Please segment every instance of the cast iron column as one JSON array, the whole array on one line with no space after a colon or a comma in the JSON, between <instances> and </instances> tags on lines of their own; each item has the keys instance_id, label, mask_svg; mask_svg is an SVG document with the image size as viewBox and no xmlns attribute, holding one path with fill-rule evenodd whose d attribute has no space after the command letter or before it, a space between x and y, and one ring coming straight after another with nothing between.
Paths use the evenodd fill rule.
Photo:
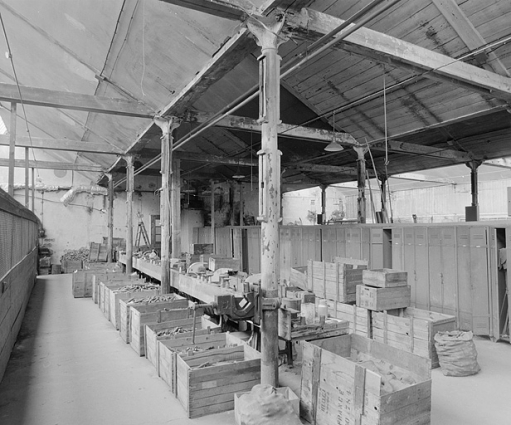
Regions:
<instances>
[{"instance_id":1,"label":"cast iron column","mask_svg":"<svg viewBox=\"0 0 511 425\"><path fill-rule=\"evenodd\" d=\"M126 204L127 217L126 224L126 273L130 275L133 271L133 212L132 207L133 201L134 179L134 160L132 155L125 156L126 164L126 171L127 175L126 186L127 197Z\"/></svg>"},{"instance_id":2,"label":"cast iron column","mask_svg":"<svg viewBox=\"0 0 511 425\"><path fill-rule=\"evenodd\" d=\"M180 167L180 159L172 160L171 192L171 232L172 236L171 241L172 249L171 253L173 258L181 258L181 203L180 205L181 197L181 190Z\"/></svg>"},{"instance_id":3,"label":"cast iron column","mask_svg":"<svg viewBox=\"0 0 511 425\"><path fill-rule=\"evenodd\" d=\"M108 191L107 222L108 232L107 239L107 243L108 261L113 262L114 257L113 248L113 212L114 190L113 177L111 173L107 173L106 175L108 179Z\"/></svg>"},{"instance_id":4,"label":"cast iron column","mask_svg":"<svg viewBox=\"0 0 511 425\"><path fill-rule=\"evenodd\" d=\"M255 36L259 45L262 49L262 53L259 58L260 68L260 116L262 139L259 153L259 215L258 219L261 223L261 284L262 296L266 298L278 298L278 293L280 248L279 243L279 224L281 220L280 206L281 202L280 159L281 153L278 149L277 127L280 121L280 58L278 54L278 45L285 41L279 34L283 25L283 19L279 22L274 18L259 17L255 19L249 19L248 27ZM261 352L262 356L261 367L261 383L278 387L278 311L275 309L263 310L261 329Z\"/></svg>"},{"instance_id":5,"label":"cast iron column","mask_svg":"<svg viewBox=\"0 0 511 425\"><path fill-rule=\"evenodd\" d=\"M11 103L10 125L9 134L10 132L9 155L8 180L8 194L12 197L14 197L14 182L15 160L15 154L16 132L16 117L17 103Z\"/></svg>"},{"instance_id":6,"label":"cast iron column","mask_svg":"<svg viewBox=\"0 0 511 425\"><path fill-rule=\"evenodd\" d=\"M171 281L170 263L171 253L171 231L172 227L171 208L171 194L170 187L172 176L172 156L173 138L171 134L174 129L179 125L179 121L173 116L168 119L160 118L155 118L155 124L159 126L162 131L161 146L161 170L162 182L160 196L160 214L161 236L161 251L160 255L161 261L161 289L163 294L170 293Z\"/></svg>"},{"instance_id":7,"label":"cast iron column","mask_svg":"<svg viewBox=\"0 0 511 425\"><path fill-rule=\"evenodd\" d=\"M366 223L366 205L365 190L366 172L365 155L368 149L364 147L353 147L358 156L357 161L357 172L358 194L357 202L358 206L357 211L357 219L359 223Z\"/></svg>"}]
</instances>

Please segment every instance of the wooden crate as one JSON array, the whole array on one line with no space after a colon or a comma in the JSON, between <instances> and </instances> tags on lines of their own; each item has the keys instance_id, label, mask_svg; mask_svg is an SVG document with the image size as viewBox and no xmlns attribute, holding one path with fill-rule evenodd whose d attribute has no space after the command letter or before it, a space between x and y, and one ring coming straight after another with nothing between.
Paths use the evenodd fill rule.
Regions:
<instances>
[{"instance_id":1,"label":"wooden crate","mask_svg":"<svg viewBox=\"0 0 511 425\"><path fill-rule=\"evenodd\" d=\"M93 281L93 277L96 276L100 280L126 279L130 278L120 270L82 270L80 271L75 271L72 275L72 293L75 298L92 297Z\"/></svg>"},{"instance_id":2,"label":"wooden crate","mask_svg":"<svg viewBox=\"0 0 511 425\"><path fill-rule=\"evenodd\" d=\"M72 260L62 259L61 262L62 268L62 272L67 274L68 273L72 273L76 271L82 270L83 266L82 264L82 260Z\"/></svg>"},{"instance_id":3,"label":"wooden crate","mask_svg":"<svg viewBox=\"0 0 511 425\"><path fill-rule=\"evenodd\" d=\"M403 286L407 286L407 272L398 270L383 268L384 269L367 270L363 270L362 275L362 284L375 287L386 288Z\"/></svg>"},{"instance_id":4,"label":"wooden crate","mask_svg":"<svg viewBox=\"0 0 511 425\"><path fill-rule=\"evenodd\" d=\"M159 377L159 361L158 342L183 338L190 337L193 329L193 318L189 318L179 320L164 322L156 324L145 325L145 356L157 370ZM218 333L222 330L219 326L213 324L202 315L196 318L195 323L196 336L203 335L208 335L212 333ZM170 335L162 335L158 336L159 331L176 329L174 328L180 328L183 332ZM202 312L199 309L197 313Z\"/></svg>"},{"instance_id":5,"label":"wooden crate","mask_svg":"<svg viewBox=\"0 0 511 425\"><path fill-rule=\"evenodd\" d=\"M217 270L221 268L228 268L236 271L240 271L240 260L235 258L225 258L212 255L209 257L208 264L208 268L213 271Z\"/></svg>"},{"instance_id":6,"label":"wooden crate","mask_svg":"<svg viewBox=\"0 0 511 425\"><path fill-rule=\"evenodd\" d=\"M417 355L427 358L431 361L432 367L435 368L439 366L438 358L434 343L434 335L440 331L448 331L456 329L456 317L434 312L412 308L407 308L399 312L399 317L389 312L373 312L372 317L372 331L373 339L375 340Z\"/></svg>"},{"instance_id":7,"label":"wooden crate","mask_svg":"<svg viewBox=\"0 0 511 425\"><path fill-rule=\"evenodd\" d=\"M430 362L426 359L363 337L359 335L352 334L310 342L302 342L302 357L301 410L302 416L310 422L319 425L335 424L352 425L358 424L371 425L421 425L430 424L431 400L431 379ZM414 379L415 383L399 390L386 392L382 391L382 377L351 358L360 352L375 362L383 361L393 368L403 370Z\"/></svg>"},{"instance_id":8,"label":"wooden crate","mask_svg":"<svg viewBox=\"0 0 511 425\"><path fill-rule=\"evenodd\" d=\"M222 348L231 345L242 345L237 342L232 342L229 338L229 334L225 333L215 333L211 334L201 335L196 336L194 343L191 336L185 336L184 338L164 339L157 342L157 354L158 360L157 371L159 376L166 382L170 389L172 394L177 395L177 356L185 356L194 350L205 350Z\"/></svg>"},{"instance_id":9,"label":"wooden crate","mask_svg":"<svg viewBox=\"0 0 511 425\"><path fill-rule=\"evenodd\" d=\"M367 265L351 264L341 261L332 263L309 260L307 271L307 289L313 292L317 296L321 298L342 302L353 302L356 298L356 286L362 283L362 272Z\"/></svg>"},{"instance_id":10,"label":"wooden crate","mask_svg":"<svg viewBox=\"0 0 511 425\"><path fill-rule=\"evenodd\" d=\"M371 338L371 310L353 305L327 300L328 311L330 316L342 320L348 321L349 325L349 331L365 337Z\"/></svg>"},{"instance_id":11,"label":"wooden crate","mask_svg":"<svg viewBox=\"0 0 511 425\"><path fill-rule=\"evenodd\" d=\"M145 325L159 323L163 322L188 318L192 313L188 306L189 301L183 298L174 301L144 305L135 304L131 305L129 312L130 316L130 345L139 356L145 356L145 336L144 331Z\"/></svg>"},{"instance_id":12,"label":"wooden crate","mask_svg":"<svg viewBox=\"0 0 511 425\"><path fill-rule=\"evenodd\" d=\"M356 305L370 310L377 311L389 310L410 307L411 291L411 286L403 286L388 288L380 288L362 285L358 285L356 289Z\"/></svg>"},{"instance_id":13,"label":"wooden crate","mask_svg":"<svg viewBox=\"0 0 511 425\"><path fill-rule=\"evenodd\" d=\"M188 414L188 418L195 418L215 413L233 410L234 406L234 393L250 391L253 386L260 383L260 353L245 344L240 346L230 347L207 351L191 356L183 357L177 356L177 397ZM235 360L235 363L217 365L213 363ZM213 366L197 367L211 362Z\"/></svg>"},{"instance_id":14,"label":"wooden crate","mask_svg":"<svg viewBox=\"0 0 511 425\"><path fill-rule=\"evenodd\" d=\"M107 296L109 304L108 318L113 325L118 331L120 328L120 313L119 300L141 299L153 296L157 296L161 294L161 288L153 289L138 289L131 291L115 292L121 287L115 286L107 286L108 290L108 296Z\"/></svg>"}]
</instances>

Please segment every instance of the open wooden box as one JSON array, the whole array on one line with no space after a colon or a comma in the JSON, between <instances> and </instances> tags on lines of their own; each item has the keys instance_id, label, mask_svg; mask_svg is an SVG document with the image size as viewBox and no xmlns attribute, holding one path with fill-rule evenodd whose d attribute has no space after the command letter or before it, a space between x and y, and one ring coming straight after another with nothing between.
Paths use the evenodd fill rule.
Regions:
<instances>
[{"instance_id":1,"label":"open wooden box","mask_svg":"<svg viewBox=\"0 0 511 425\"><path fill-rule=\"evenodd\" d=\"M378 342L353 334L309 342L302 342L302 357L301 415L307 420L318 425L336 424L351 425L359 424L370 425L421 425L430 424L431 398L431 380L429 360ZM383 360L386 366L397 376L404 373L407 379L413 378L414 382L398 390L384 391L382 385L389 382L380 375L353 359L360 354L375 362Z\"/></svg>"}]
</instances>

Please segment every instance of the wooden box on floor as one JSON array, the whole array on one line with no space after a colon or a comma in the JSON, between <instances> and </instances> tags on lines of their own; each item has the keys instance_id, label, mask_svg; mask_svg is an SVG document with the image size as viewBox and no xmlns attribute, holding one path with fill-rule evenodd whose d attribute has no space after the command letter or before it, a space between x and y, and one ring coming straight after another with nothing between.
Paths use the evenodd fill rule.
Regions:
<instances>
[{"instance_id":1,"label":"wooden box on floor","mask_svg":"<svg viewBox=\"0 0 511 425\"><path fill-rule=\"evenodd\" d=\"M161 288L149 289L143 289L134 291L130 291L116 292L117 287L107 286L107 300L109 306L108 309L108 315L107 317L114 326L118 331L120 328L120 313L119 300L123 300L138 299L145 298L153 296L157 296L161 294ZM145 284L142 281L141 284Z\"/></svg>"},{"instance_id":2,"label":"wooden box on floor","mask_svg":"<svg viewBox=\"0 0 511 425\"><path fill-rule=\"evenodd\" d=\"M348 264L349 259L342 259L338 258L337 261L332 263L309 260L307 270L307 289L313 292L317 297L342 302L351 302L355 301L356 295L356 286L362 283L362 271L367 268L367 263L363 264Z\"/></svg>"},{"instance_id":3,"label":"wooden box on floor","mask_svg":"<svg viewBox=\"0 0 511 425\"><path fill-rule=\"evenodd\" d=\"M159 377L159 357L158 342L163 341L172 340L180 338L186 338L192 336L194 318L188 318L179 320L164 322L156 324L150 324L145 326L145 356L157 370ZM195 323L195 336L207 335L214 333L219 333L222 329L208 320L202 315L196 318ZM158 335L159 331L171 330L179 328L181 332L172 334L162 335ZM196 313L203 313L199 309Z\"/></svg>"},{"instance_id":4,"label":"wooden box on floor","mask_svg":"<svg viewBox=\"0 0 511 425\"><path fill-rule=\"evenodd\" d=\"M184 357L177 356L177 397L188 414L188 418L195 418L215 413L233 410L234 406L234 393L250 391L253 386L260 383L260 353L249 346L245 344L240 346L222 348L217 350L210 350Z\"/></svg>"},{"instance_id":5,"label":"wooden box on floor","mask_svg":"<svg viewBox=\"0 0 511 425\"><path fill-rule=\"evenodd\" d=\"M196 336L194 342L191 336L186 336L183 338L162 340L157 342L157 350L158 362L157 369L158 375L167 383L173 395L177 396L177 357L182 356L193 355L193 351L201 351L213 349L223 348L230 345L242 345L237 342L232 344L227 333L213 333L215 334L201 335Z\"/></svg>"},{"instance_id":6,"label":"wooden box on floor","mask_svg":"<svg viewBox=\"0 0 511 425\"><path fill-rule=\"evenodd\" d=\"M387 288L381 288L362 285L357 285L356 292L356 306L375 311L379 311L396 309L410 307L411 291L411 286L403 286Z\"/></svg>"},{"instance_id":7,"label":"wooden box on floor","mask_svg":"<svg viewBox=\"0 0 511 425\"><path fill-rule=\"evenodd\" d=\"M62 272L67 274L68 273L72 273L76 271L82 270L82 260L72 260L62 259L61 262L62 268Z\"/></svg>"},{"instance_id":8,"label":"wooden box on floor","mask_svg":"<svg viewBox=\"0 0 511 425\"><path fill-rule=\"evenodd\" d=\"M407 286L407 272L393 269L383 268L385 269L364 270L362 273L362 284L375 287L386 288L401 286Z\"/></svg>"},{"instance_id":9,"label":"wooden box on floor","mask_svg":"<svg viewBox=\"0 0 511 425\"><path fill-rule=\"evenodd\" d=\"M72 293L75 298L92 297L93 280L94 276L101 281L102 280L126 279L128 276L118 269L114 270L87 270L75 271L72 275Z\"/></svg>"},{"instance_id":10,"label":"wooden box on floor","mask_svg":"<svg viewBox=\"0 0 511 425\"><path fill-rule=\"evenodd\" d=\"M440 366L434 343L434 335L440 331L448 331L456 329L456 317L434 312L412 308L405 309L392 312L372 312L372 331L373 339L375 340L417 355L428 358L431 362L433 368Z\"/></svg>"},{"instance_id":11,"label":"wooden box on floor","mask_svg":"<svg viewBox=\"0 0 511 425\"><path fill-rule=\"evenodd\" d=\"M342 320L348 321L349 325L349 331L368 338L371 338L371 311L367 309L353 305L327 300L328 311L330 316Z\"/></svg>"},{"instance_id":12,"label":"wooden box on floor","mask_svg":"<svg viewBox=\"0 0 511 425\"><path fill-rule=\"evenodd\" d=\"M144 280L132 275L132 276L124 274L117 274L113 275L108 275L106 278L101 275L93 275L93 301L95 296L97 297L98 305L99 309L108 317L106 314L109 308L109 294L105 286L112 287L120 287L132 284L132 285L145 284Z\"/></svg>"},{"instance_id":13,"label":"wooden box on floor","mask_svg":"<svg viewBox=\"0 0 511 425\"><path fill-rule=\"evenodd\" d=\"M310 342L302 342L302 357L301 414L310 422L319 425L341 424L352 425L358 424L371 425L423 425L430 424L431 403L431 379L430 362L426 359L357 335L352 334ZM360 353L375 362L384 361L387 366L392 366L394 370L404 371L408 377L412 377L415 382L401 389L384 391L382 387L382 382L388 385L381 375L368 369L360 363L349 358Z\"/></svg>"},{"instance_id":14,"label":"wooden box on floor","mask_svg":"<svg viewBox=\"0 0 511 425\"><path fill-rule=\"evenodd\" d=\"M174 301L144 305L134 304L129 309L130 319L130 345L140 357L145 355L145 338L144 329L147 324L153 324L175 320L185 319L193 315L192 310L188 308L189 301L178 296Z\"/></svg>"}]
</instances>

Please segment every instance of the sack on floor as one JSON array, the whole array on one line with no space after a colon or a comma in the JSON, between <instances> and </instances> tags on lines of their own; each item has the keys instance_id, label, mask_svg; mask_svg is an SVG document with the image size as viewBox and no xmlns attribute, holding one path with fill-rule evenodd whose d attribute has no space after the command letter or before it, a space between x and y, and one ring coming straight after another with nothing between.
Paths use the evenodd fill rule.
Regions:
<instances>
[{"instance_id":1,"label":"sack on floor","mask_svg":"<svg viewBox=\"0 0 511 425\"><path fill-rule=\"evenodd\" d=\"M446 376L454 376L459 377L477 374L480 370L477 360L477 353L475 345L473 341L473 333L461 331L447 331L445 332L439 332L434 336L435 346L437 352L442 373Z\"/></svg>"}]
</instances>

